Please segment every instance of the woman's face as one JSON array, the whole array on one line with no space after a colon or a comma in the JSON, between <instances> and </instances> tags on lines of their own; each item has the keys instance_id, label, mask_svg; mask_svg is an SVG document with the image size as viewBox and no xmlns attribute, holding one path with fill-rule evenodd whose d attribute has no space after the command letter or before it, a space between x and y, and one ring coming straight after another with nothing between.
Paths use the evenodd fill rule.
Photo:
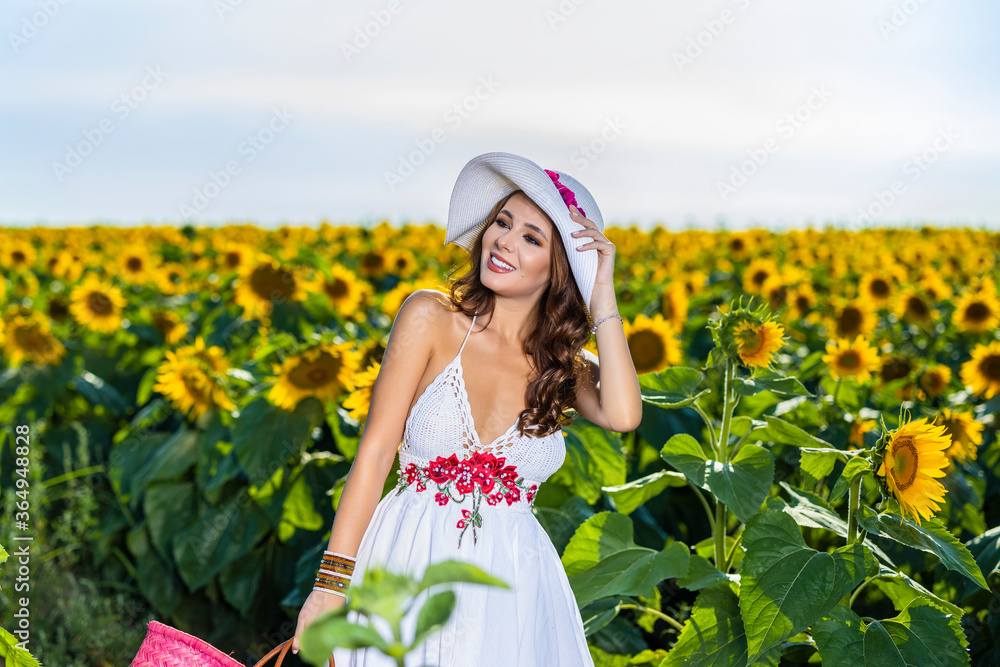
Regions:
<instances>
[{"instance_id":1,"label":"woman's face","mask_svg":"<svg viewBox=\"0 0 1000 667\"><path fill-rule=\"evenodd\" d=\"M496 293L510 297L540 295L549 287L552 244L561 242L556 230L544 211L522 193L517 193L507 201L492 224L484 231L482 241L481 282ZM506 267L496 266L493 256L510 266Z\"/></svg>"}]
</instances>

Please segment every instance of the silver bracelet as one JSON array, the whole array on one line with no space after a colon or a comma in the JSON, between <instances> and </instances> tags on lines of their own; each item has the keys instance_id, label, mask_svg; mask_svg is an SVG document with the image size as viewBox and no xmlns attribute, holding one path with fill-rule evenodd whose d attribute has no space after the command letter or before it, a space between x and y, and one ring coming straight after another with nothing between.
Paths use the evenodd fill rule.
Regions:
<instances>
[{"instance_id":1,"label":"silver bracelet","mask_svg":"<svg viewBox=\"0 0 1000 667\"><path fill-rule=\"evenodd\" d=\"M591 328L590 332L592 335L596 333L598 326L605 321L614 318L618 318L623 324L623 320L617 312L604 318L595 323L595 325Z\"/></svg>"}]
</instances>

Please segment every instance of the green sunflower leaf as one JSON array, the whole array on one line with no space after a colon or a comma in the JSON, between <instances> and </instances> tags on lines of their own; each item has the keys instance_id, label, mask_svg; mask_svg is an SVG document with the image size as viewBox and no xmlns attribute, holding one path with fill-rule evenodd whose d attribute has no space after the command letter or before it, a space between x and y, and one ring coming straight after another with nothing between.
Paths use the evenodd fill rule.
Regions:
<instances>
[{"instance_id":1,"label":"green sunflower leaf","mask_svg":"<svg viewBox=\"0 0 1000 667\"><path fill-rule=\"evenodd\" d=\"M708 393L709 389L698 390L698 386L703 378L703 374L695 368L674 366L656 373L646 373L638 376L642 395L642 400L656 406L669 409L683 407L690 404L703 394Z\"/></svg>"},{"instance_id":2,"label":"green sunflower leaf","mask_svg":"<svg viewBox=\"0 0 1000 667\"><path fill-rule=\"evenodd\" d=\"M863 504L858 511L858 524L873 536L882 536L896 541L900 543L938 556L945 567L963 574L985 590L989 590L983 575L968 549L937 519L933 517L916 524L910 518L888 513L877 514Z\"/></svg>"},{"instance_id":3,"label":"green sunflower leaf","mask_svg":"<svg viewBox=\"0 0 1000 667\"><path fill-rule=\"evenodd\" d=\"M729 586L717 585L703 589L697 599L690 617L685 623L680 636L660 667L714 667L724 665L728 667L745 667L747 663L747 641L738 598ZM778 665L781 650L775 649L761 656L756 664Z\"/></svg>"},{"instance_id":4,"label":"green sunflower leaf","mask_svg":"<svg viewBox=\"0 0 1000 667\"><path fill-rule=\"evenodd\" d=\"M877 563L869 548L859 543L839 548L832 553L821 552L808 547L797 524L791 516L780 511L768 509L749 522L744 533L743 543L746 553L741 568L740 607L746 630L748 647L751 661L770 651L795 634L801 632L828 613L842 598L863 581Z\"/></svg>"},{"instance_id":5,"label":"green sunflower leaf","mask_svg":"<svg viewBox=\"0 0 1000 667\"><path fill-rule=\"evenodd\" d=\"M624 514L629 514L649 500L660 494L668 487L677 487L686 486L687 482L683 474L672 471L661 470L623 485L603 487L603 491L609 495L614 503L616 510Z\"/></svg>"},{"instance_id":6,"label":"green sunflower leaf","mask_svg":"<svg viewBox=\"0 0 1000 667\"><path fill-rule=\"evenodd\" d=\"M769 493L774 476L774 459L769 451L757 445L743 445L731 462L723 463L705 458L701 445L691 436L686 434L676 434L661 449L661 458L680 471L694 484L712 493L730 509L744 523L748 522L758 511Z\"/></svg>"}]
</instances>

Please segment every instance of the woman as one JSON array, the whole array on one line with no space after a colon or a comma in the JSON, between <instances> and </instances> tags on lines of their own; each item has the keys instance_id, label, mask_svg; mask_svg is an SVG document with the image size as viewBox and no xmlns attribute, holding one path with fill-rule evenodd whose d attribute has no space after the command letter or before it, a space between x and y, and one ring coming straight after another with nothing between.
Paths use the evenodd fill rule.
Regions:
<instances>
[{"instance_id":1,"label":"woman","mask_svg":"<svg viewBox=\"0 0 1000 667\"><path fill-rule=\"evenodd\" d=\"M556 549L531 511L538 486L561 467L566 453L560 422L567 407L606 430L626 432L637 428L641 415L640 389L616 306L613 279L615 248L603 235L603 219L590 193L574 179L509 153L488 153L471 160L460 174L451 198L446 239L470 251L471 270L452 284L449 297L432 290L420 290L406 299L394 322L356 458L344 488L316 586L300 612L292 650L297 652L303 628L324 612L344 604L350 580L360 581L369 561L420 578L428 564L448 559L467 560L507 582L512 588L456 584L456 608L449 622L406 659L408 664L454 666L592 666L580 612ZM395 664L375 650L336 650L333 655L338 667L380 667ZM401 439L398 489L379 499ZM413 638L420 599L404 623L403 640ZM594 331L601 362L583 346Z\"/></svg>"}]
</instances>

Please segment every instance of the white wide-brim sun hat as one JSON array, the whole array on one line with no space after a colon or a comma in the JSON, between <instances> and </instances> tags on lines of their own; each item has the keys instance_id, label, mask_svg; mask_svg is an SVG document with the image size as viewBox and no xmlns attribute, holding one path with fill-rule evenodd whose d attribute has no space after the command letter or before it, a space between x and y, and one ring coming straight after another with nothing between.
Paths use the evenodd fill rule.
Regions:
<instances>
[{"instance_id":1,"label":"white wide-brim sun hat","mask_svg":"<svg viewBox=\"0 0 1000 667\"><path fill-rule=\"evenodd\" d=\"M492 152L475 157L466 164L459 175L451 197L446 232L445 243L454 243L471 252L476 239L485 227L489 213L498 201L515 190L521 190L549 216L559 233L574 277L590 318L591 302L598 265L598 252L596 248L576 252L576 248L594 240L587 236L573 237L572 232L585 227L572 219L568 205L556 184L544 169L532 161L514 154L502 152ZM571 191L566 197L575 196L577 208L603 232L605 224L595 200L585 187L567 174L553 170L548 170L558 175L559 183Z\"/></svg>"}]
</instances>

